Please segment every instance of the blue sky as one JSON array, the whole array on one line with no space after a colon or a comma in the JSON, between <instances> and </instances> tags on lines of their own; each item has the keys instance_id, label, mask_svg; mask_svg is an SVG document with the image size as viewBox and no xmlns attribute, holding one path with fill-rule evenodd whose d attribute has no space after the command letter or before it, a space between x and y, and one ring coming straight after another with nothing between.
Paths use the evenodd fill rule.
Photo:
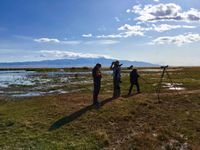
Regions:
<instances>
[{"instance_id":1,"label":"blue sky","mask_svg":"<svg viewBox=\"0 0 200 150\"><path fill-rule=\"evenodd\" d=\"M132 60L143 61L160 64L179 65L200 65L200 12L200 5L199 0L173 0L104 0L61 0L57 1L53 0L0 0L0 62L27 61L41 60L50 59L90 57L101 57Z\"/></svg>"}]
</instances>

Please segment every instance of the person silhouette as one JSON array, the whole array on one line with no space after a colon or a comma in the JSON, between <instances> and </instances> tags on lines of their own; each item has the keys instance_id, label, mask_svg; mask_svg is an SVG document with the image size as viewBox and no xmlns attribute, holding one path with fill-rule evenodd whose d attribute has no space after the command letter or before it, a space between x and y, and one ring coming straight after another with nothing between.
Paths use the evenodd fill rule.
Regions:
<instances>
[{"instance_id":1,"label":"person silhouette","mask_svg":"<svg viewBox=\"0 0 200 150\"><path fill-rule=\"evenodd\" d=\"M119 61L115 61L114 63L113 61L110 67L111 70L113 70L113 87L114 85L113 94L113 98L116 98L120 96L121 92L120 88L121 78L121 65L123 64L119 64Z\"/></svg>"},{"instance_id":2,"label":"person silhouette","mask_svg":"<svg viewBox=\"0 0 200 150\"><path fill-rule=\"evenodd\" d=\"M99 106L98 97L100 91L101 85L101 79L102 77L100 69L101 69L101 64L97 63L93 69L92 70L92 74L94 87L93 92L93 105L98 106Z\"/></svg>"},{"instance_id":3,"label":"person silhouette","mask_svg":"<svg viewBox=\"0 0 200 150\"><path fill-rule=\"evenodd\" d=\"M128 95L131 95L132 89L134 84L135 86L136 84L137 93L140 93L140 88L138 80L139 76L138 71L137 73L137 69L132 69L132 71L130 73L130 85L131 83L129 90Z\"/></svg>"}]
</instances>

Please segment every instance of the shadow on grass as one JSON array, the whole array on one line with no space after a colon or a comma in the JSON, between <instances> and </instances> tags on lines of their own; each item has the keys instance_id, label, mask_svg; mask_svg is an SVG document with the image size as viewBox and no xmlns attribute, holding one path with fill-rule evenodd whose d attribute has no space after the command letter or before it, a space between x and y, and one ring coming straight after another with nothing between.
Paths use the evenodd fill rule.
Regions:
<instances>
[{"instance_id":1,"label":"shadow on grass","mask_svg":"<svg viewBox=\"0 0 200 150\"><path fill-rule=\"evenodd\" d=\"M129 95L130 94L124 95L122 95L123 98L127 98L135 96L141 94L141 92L137 93L134 93L133 95L133 93Z\"/></svg>"},{"instance_id":2,"label":"shadow on grass","mask_svg":"<svg viewBox=\"0 0 200 150\"><path fill-rule=\"evenodd\" d=\"M73 113L58 120L50 126L49 131L52 131L57 129L64 125L69 123L73 121L81 116L87 112L93 109L97 108L97 107L95 107L94 105L90 105L88 106L83 108L78 111L77 111ZM102 107L103 106L107 103L112 101L113 100L115 99L113 98L109 98L101 102L100 103L100 107L98 107L98 108Z\"/></svg>"},{"instance_id":3,"label":"shadow on grass","mask_svg":"<svg viewBox=\"0 0 200 150\"><path fill-rule=\"evenodd\" d=\"M127 98L135 96L137 94L133 95L135 94L132 94L128 95L122 95L123 98Z\"/></svg>"}]
</instances>

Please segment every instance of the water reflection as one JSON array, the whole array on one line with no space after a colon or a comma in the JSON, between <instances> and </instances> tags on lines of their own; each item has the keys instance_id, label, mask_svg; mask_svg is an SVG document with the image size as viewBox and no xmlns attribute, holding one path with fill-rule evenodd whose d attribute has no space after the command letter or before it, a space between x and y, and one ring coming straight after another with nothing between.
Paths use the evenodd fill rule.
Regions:
<instances>
[{"instance_id":1,"label":"water reflection","mask_svg":"<svg viewBox=\"0 0 200 150\"><path fill-rule=\"evenodd\" d=\"M91 71L83 72L67 72L63 71L49 72L40 72L32 71L19 70L15 71L0 71L0 95L8 96L21 97L35 96L39 96L47 94L60 93L66 93L72 91L76 91L80 89L72 89L70 85L76 85L80 84L84 85L93 83L92 82L91 73ZM106 74L110 74L113 72L109 71L104 71L102 73ZM69 89L62 89L67 85L69 85Z\"/></svg>"}]
</instances>

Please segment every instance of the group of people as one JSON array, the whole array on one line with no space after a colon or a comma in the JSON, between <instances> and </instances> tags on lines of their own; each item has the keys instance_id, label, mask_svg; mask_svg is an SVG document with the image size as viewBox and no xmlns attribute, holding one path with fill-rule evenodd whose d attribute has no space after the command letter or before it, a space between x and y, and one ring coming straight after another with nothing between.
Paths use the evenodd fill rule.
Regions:
<instances>
[{"instance_id":1,"label":"group of people","mask_svg":"<svg viewBox=\"0 0 200 150\"><path fill-rule=\"evenodd\" d=\"M110 68L113 72L113 98L118 98L120 96L121 92L120 86L121 82L121 69L122 63L121 65L119 61L115 61L111 64ZM101 71L101 64L97 63L93 69L92 68L92 73L94 85L93 96L93 105L98 106L99 106L98 97L100 91L101 85L101 80L102 76ZM133 68L133 66L130 67L130 69L132 69L130 73L130 86L129 90L128 95L131 95L132 90L133 86L134 85L135 85L137 89L137 93L140 93L140 89L138 80L139 76L137 72L137 69Z\"/></svg>"}]
</instances>

